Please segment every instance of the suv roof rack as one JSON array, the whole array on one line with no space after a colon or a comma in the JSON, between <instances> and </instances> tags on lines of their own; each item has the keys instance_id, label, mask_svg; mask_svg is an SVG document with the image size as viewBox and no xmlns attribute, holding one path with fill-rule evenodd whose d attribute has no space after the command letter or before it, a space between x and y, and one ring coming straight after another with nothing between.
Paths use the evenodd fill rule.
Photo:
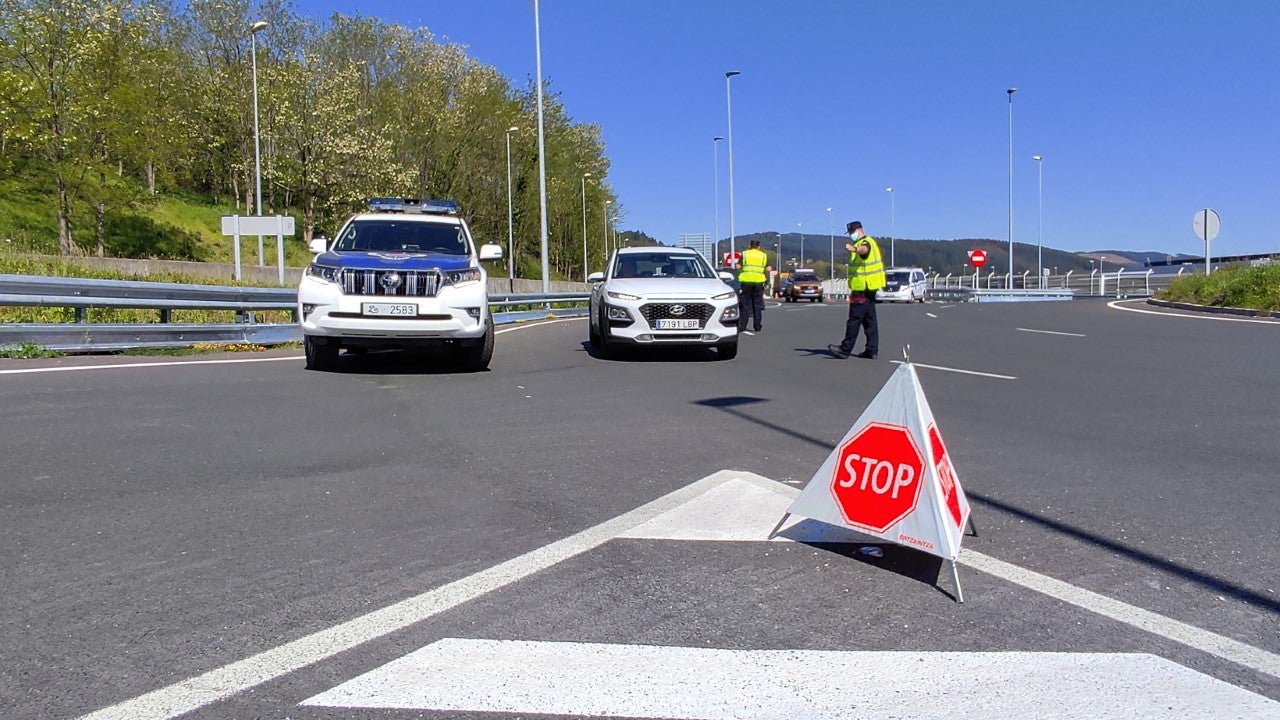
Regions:
<instances>
[{"instance_id":1,"label":"suv roof rack","mask_svg":"<svg viewBox=\"0 0 1280 720\"><path fill-rule=\"evenodd\" d=\"M456 215L460 212L457 203L449 200L384 197L377 197L369 199L368 208L371 212Z\"/></svg>"}]
</instances>

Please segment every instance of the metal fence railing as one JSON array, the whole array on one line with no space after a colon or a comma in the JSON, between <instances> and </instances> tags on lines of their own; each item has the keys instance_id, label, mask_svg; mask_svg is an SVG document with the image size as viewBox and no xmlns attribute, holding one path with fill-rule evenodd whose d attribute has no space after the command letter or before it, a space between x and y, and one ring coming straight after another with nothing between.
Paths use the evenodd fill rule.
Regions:
<instances>
[{"instance_id":1,"label":"metal fence railing","mask_svg":"<svg viewBox=\"0 0 1280 720\"><path fill-rule=\"evenodd\" d=\"M302 341L296 313L297 291L293 288L259 288L14 275L0 275L0 307L43 307L73 309L75 322L55 323L0 323L0 348L33 344L42 348L66 352L111 351L146 347L182 347L202 343L246 343L268 345ZM491 294L489 304L495 323L501 324L550 317L565 317L585 314L590 293L561 292L545 294ZM101 308L156 310L156 322L126 323L89 322L88 311ZM205 310L234 311L235 322L217 323L184 323L172 321L174 310ZM288 311L291 323L257 322L256 311Z\"/></svg>"}]
</instances>

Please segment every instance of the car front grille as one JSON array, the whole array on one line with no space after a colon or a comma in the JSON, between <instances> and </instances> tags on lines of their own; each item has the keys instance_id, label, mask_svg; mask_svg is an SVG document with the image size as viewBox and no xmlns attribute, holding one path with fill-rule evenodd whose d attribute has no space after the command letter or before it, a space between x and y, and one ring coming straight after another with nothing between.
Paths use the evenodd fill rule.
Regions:
<instances>
[{"instance_id":1,"label":"car front grille","mask_svg":"<svg viewBox=\"0 0 1280 720\"><path fill-rule=\"evenodd\" d=\"M420 271L375 270L344 269L341 273L340 284L345 294L414 297L433 297L438 293L442 283L442 274L434 270Z\"/></svg>"},{"instance_id":2,"label":"car front grille","mask_svg":"<svg viewBox=\"0 0 1280 720\"><path fill-rule=\"evenodd\" d=\"M714 308L711 304L699 303L649 303L641 306L640 311L642 315L652 328L655 321L665 319L697 319L699 323L698 329L704 328L714 312Z\"/></svg>"}]
</instances>

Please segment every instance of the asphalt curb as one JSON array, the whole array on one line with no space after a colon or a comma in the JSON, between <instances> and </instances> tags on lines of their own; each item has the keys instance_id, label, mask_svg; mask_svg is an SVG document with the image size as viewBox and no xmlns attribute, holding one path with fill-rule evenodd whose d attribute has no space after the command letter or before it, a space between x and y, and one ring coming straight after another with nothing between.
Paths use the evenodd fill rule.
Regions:
<instances>
[{"instance_id":1,"label":"asphalt curb","mask_svg":"<svg viewBox=\"0 0 1280 720\"><path fill-rule=\"evenodd\" d=\"M1147 298L1147 304L1168 308L1214 314L1220 314L1256 317L1274 317L1273 311L1255 309L1211 306L1160 300L1153 298Z\"/></svg>"}]
</instances>

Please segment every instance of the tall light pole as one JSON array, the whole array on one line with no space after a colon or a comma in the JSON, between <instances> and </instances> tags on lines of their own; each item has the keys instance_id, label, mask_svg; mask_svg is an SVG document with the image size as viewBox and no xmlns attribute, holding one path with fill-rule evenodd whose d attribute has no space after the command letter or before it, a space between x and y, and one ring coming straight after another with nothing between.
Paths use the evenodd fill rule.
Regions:
<instances>
[{"instance_id":1,"label":"tall light pole","mask_svg":"<svg viewBox=\"0 0 1280 720\"><path fill-rule=\"evenodd\" d=\"M829 207L825 209L828 214L829 228L831 239L830 279L834 282L834 269L835 265L834 244L834 239L833 208Z\"/></svg>"},{"instance_id":2,"label":"tall light pole","mask_svg":"<svg viewBox=\"0 0 1280 720\"><path fill-rule=\"evenodd\" d=\"M894 215L894 188L891 186L885 188L889 194L891 202L891 230L890 234L891 252L891 258L890 267L896 267L895 250L896 233L894 227L895 222Z\"/></svg>"},{"instance_id":3,"label":"tall light pole","mask_svg":"<svg viewBox=\"0 0 1280 720\"><path fill-rule=\"evenodd\" d=\"M800 245L799 262L802 267L804 264L804 237L802 229L803 223L797 223L798 231L800 238Z\"/></svg>"},{"instance_id":4,"label":"tall light pole","mask_svg":"<svg viewBox=\"0 0 1280 720\"><path fill-rule=\"evenodd\" d=\"M507 129L505 134L506 142L508 213L509 240L508 244L509 278L514 279L515 254L513 224L513 198L511 152L511 133L518 131L519 127L513 126Z\"/></svg>"},{"instance_id":5,"label":"tall light pole","mask_svg":"<svg viewBox=\"0 0 1280 720\"><path fill-rule=\"evenodd\" d=\"M605 199L603 203L602 210L602 252L603 262L602 267L607 273L609 252L609 206L613 201Z\"/></svg>"},{"instance_id":6,"label":"tall light pole","mask_svg":"<svg viewBox=\"0 0 1280 720\"><path fill-rule=\"evenodd\" d=\"M1012 96L1017 92L1017 88L1010 88L1006 90L1008 95L1009 141L1008 170L1009 183L1008 220L1009 254L1009 269L1007 289L1012 289L1014 269L1013 242L1013 129Z\"/></svg>"},{"instance_id":7,"label":"tall light pole","mask_svg":"<svg viewBox=\"0 0 1280 720\"><path fill-rule=\"evenodd\" d=\"M539 181L540 191L540 244L542 281L544 294L550 293L547 199L543 96L541 66L539 0L534 0L536 71L536 89L538 132Z\"/></svg>"},{"instance_id":8,"label":"tall light pole","mask_svg":"<svg viewBox=\"0 0 1280 720\"><path fill-rule=\"evenodd\" d=\"M259 217L263 214L262 201L260 159L259 115L256 61L256 33L268 27L268 23L264 21L257 21L250 27L252 66L254 124L255 166L256 194L256 213ZM264 246L263 235L258 235L258 263L260 267L264 265Z\"/></svg>"},{"instance_id":9,"label":"tall light pole","mask_svg":"<svg viewBox=\"0 0 1280 720\"><path fill-rule=\"evenodd\" d=\"M583 282L585 283L587 278L588 272L587 268L588 264L587 229L587 212L585 190L586 179L592 176L591 172L582 173L581 184L582 182L582 199L583 255Z\"/></svg>"},{"instance_id":10,"label":"tall light pole","mask_svg":"<svg viewBox=\"0 0 1280 720\"><path fill-rule=\"evenodd\" d=\"M741 74L740 71L729 71L724 74L726 79L727 122L729 190L730 253L735 253L734 199L734 163L732 129L731 82L731 78Z\"/></svg>"},{"instance_id":11,"label":"tall light pole","mask_svg":"<svg viewBox=\"0 0 1280 720\"><path fill-rule=\"evenodd\" d=\"M718 142L723 141L725 137L713 137L713 185L714 191L713 206L714 224L712 258L709 259L714 265L716 259L715 255L719 255L718 244Z\"/></svg>"},{"instance_id":12,"label":"tall light pole","mask_svg":"<svg viewBox=\"0 0 1280 720\"><path fill-rule=\"evenodd\" d=\"M1043 192L1042 171L1043 155L1034 155L1032 159L1036 161L1038 170L1038 216L1037 239L1038 250L1037 261L1038 287L1043 288L1042 245Z\"/></svg>"}]
</instances>

